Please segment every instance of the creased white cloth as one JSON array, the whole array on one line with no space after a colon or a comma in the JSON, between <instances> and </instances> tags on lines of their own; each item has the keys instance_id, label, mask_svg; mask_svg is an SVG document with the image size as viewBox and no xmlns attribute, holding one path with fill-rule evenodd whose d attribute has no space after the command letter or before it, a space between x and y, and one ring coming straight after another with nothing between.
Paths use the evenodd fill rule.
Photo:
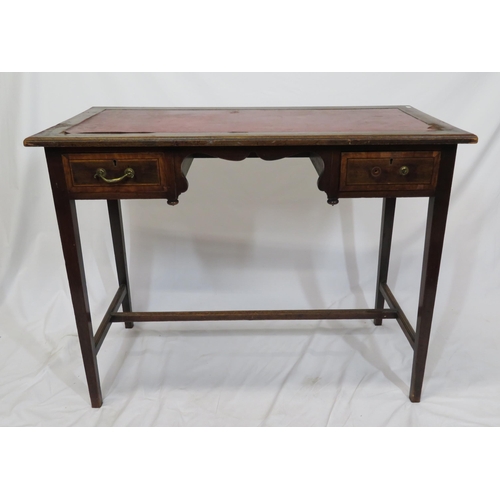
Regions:
<instances>
[{"instance_id":1,"label":"creased white cloth","mask_svg":"<svg viewBox=\"0 0 500 500\"><path fill-rule=\"evenodd\" d=\"M500 422L500 340L496 317L500 296L499 154L500 118L500 74L245 74L78 74L5 74L0 74L0 355L0 426L498 426ZM130 330L113 324L98 356L104 403L99 410L90 407L43 150L21 145L24 138L94 106L325 106L407 104L479 136L479 144L459 147L422 401L416 405L407 400L413 352L394 319L377 328L369 321L143 323ZM317 189L315 170L307 159L230 162L196 159L188 175L189 188L175 208L160 200L138 200L122 202L134 309L139 310L197 310L373 307L381 205L381 199L342 200L335 208L327 205L325 195ZM389 282L410 320L415 322L427 199L398 199ZM77 203L94 330L117 288L105 201L82 201Z\"/></svg>"}]
</instances>

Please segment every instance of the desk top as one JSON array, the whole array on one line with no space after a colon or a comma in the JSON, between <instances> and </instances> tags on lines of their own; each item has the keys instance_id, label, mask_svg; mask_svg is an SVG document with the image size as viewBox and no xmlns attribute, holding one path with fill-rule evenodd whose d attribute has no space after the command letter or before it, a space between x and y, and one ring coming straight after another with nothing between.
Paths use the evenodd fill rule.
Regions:
<instances>
[{"instance_id":1,"label":"desk top","mask_svg":"<svg viewBox=\"0 0 500 500\"><path fill-rule=\"evenodd\" d=\"M477 137L423 113L410 106L384 106L378 107L278 108L132 108L94 107L66 121L24 140L24 146L65 147L108 147L187 146L245 146L381 144L413 144L417 143L446 144L477 143Z\"/></svg>"}]
</instances>

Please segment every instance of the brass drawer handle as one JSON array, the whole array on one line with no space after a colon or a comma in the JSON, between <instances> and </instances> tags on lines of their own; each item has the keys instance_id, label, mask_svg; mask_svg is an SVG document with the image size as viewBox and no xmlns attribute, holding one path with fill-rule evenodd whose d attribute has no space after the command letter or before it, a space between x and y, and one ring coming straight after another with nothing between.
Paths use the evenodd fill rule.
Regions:
<instances>
[{"instance_id":1,"label":"brass drawer handle","mask_svg":"<svg viewBox=\"0 0 500 500\"><path fill-rule=\"evenodd\" d=\"M409 173L409 167L405 166L402 166L399 170L400 175L405 176Z\"/></svg>"},{"instance_id":2,"label":"brass drawer handle","mask_svg":"<svg viewBox=\"0 0 500 500\"><path fill-rule=\"evenodd\" d=\"M107 173L105 169L101 168L98 168L94 176L95 178L99 178L106 182L107 183L117 183L122 181L127 178L134 178L135 174L134 170L131 168L126 168L123 175L122 176L117 178L111 179L106 178Z\"/></svg>"}]
</instances>

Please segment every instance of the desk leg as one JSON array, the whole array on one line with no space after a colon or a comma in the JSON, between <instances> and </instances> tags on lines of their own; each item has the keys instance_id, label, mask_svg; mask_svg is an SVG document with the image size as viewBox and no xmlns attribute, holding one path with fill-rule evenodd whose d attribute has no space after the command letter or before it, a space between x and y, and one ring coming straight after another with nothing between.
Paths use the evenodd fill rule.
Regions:
<instances>
[{"instance_id":1,"label":"desk leg","mask_svg":"<svg viewBox=\"0 0 500 500\"><path fill-rule=\"evenodd\" d=\"M389 263L394 221L396 198L385 198L383 202L382 217L380 240L379 254L378 271L376 285L376 290L375 309L381 309L384 307L384 299L380 289L381 284L386 284L388 275ZM382 318L378 318L373 320L375 325L382 325Z\"/></svg>"},{"instance_id":2,"label":"desk leg","mask_svg":"<svg viewBox=\"0 0 500 500\"><path fill-rule=\"evenodd\" d=\"M125 285L127 293L122 303L123 312L132 312L130 289L127 266L125 245L122 218L120 200L109 200L107 201L115 258L119 285ZM131 328L134 326L134 322L125 322L125 328Z\"/></svg>"},{"instance_id":3,"label":"desk leg","mask_svg":"<svg viewBox=\"0 0 500 500\"><path fill-rule=\"evenodd\" d=\"M96 355L86 283L76 210L75 201L54 193L57 217L68 278L75 316L77 329L84 365L92 407L97 408L102 407L102 397Z\"/></svg>"},{"instance_id":4,"label":"desk leg","mask_svg":"<svg viewBox=\"0 0 500 500\"><path fill-rule=\"evenodd\" d=\"M444 239L454 165L456 150L456 145L447 149L443 149L438 183L435 196L429 199L421 283L417 319L412 374L410 388L410 400L415 403L420 401L430 334Z\"/></svg>"}]
</instances>

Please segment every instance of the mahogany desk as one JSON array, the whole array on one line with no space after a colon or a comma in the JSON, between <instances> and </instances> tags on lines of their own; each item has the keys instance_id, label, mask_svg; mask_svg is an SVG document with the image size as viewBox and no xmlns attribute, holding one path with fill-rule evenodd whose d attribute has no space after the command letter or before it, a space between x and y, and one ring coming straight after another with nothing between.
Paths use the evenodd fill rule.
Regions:
<instances>
[{"instance_id":1,"label":"mahogany desk","mask_svg":"<svg viewBox=\"0 0 500 500\"><path fill-rule=\"evenodd\" d=\"M302 319L373 319L377 326L386 318L396 319L414 351L410 393L410 401L420 401L448 209L457 144L477 142L477 136L446 124L407 105L353 108L201 108L92 108L74 118L25 139L24 146L44 146L80 343L92 407L101 407L102 400L96 356L112 323L123 322L131 329L134 321L164 321ZM239 161L251 156L269 161L289 157L309 157L318 175L317 185L332 206L342 198L379 197L384 199L383 205L375 305L373 309L321 310L157 312L132 312L120 203L120 199L141 198L165 198L169 205L176 205L180 195L188 189L187 174L193 158L212 157ZM387 284L396 197L428 197L429 201L417 322L414 330ZM118 290L94 336L92 328L75 203L83 199L107 199L119 285Z\"/></svg>"}]
</instances>

